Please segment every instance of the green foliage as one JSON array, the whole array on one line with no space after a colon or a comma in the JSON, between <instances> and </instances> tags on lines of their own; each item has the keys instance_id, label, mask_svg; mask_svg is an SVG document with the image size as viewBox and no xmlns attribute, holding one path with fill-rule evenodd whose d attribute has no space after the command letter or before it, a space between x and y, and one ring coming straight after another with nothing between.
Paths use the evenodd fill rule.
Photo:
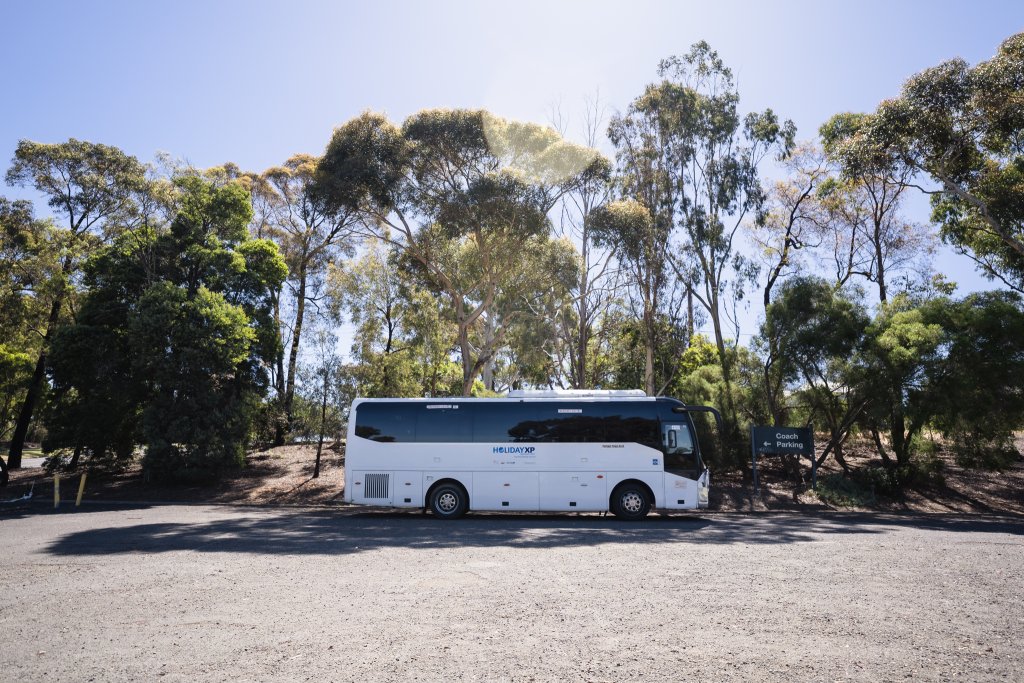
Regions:
<instances>
[{"instance_id":1,"label":"green foliage","mask_svg":"<svg viewBox=\"0 0 1024 683\"><path fill-rule=\"evenodd\" d=\"M145 472L158 479L192 479L209 477L225 467L240 465L267 382L263 367L276 343L269 299L285 275L285 266L272 243L248 240L246 229L252 211L244 190L231 183L219 187L195 175L176 178L178 212L168 229L141 228L121 234L87 264L88 290L75 323L61 331L54 340L51 362L56 396L47 421L52 426L48 449L85 447L95 461L129 458L137 442L146 444Z\"/></svg>"},{"instance_id":2,"label":"green foliage","mask_svg":"<svg viewBox=\"0 0 1024 683\"><path fill-rule=\"evenodd\" d=\"M662 302L668 278L668 257L667 250L672 221L662 214L653 215L649 207L638 201L628 199L609 203L595 209L591 214L589 224L596 246L612 249L626 266L631 290L640 310L638 332L644 355L641 375L632 380L632 387L643 387L647 393L654 393L659 383L656 376L655 357L659 336L664 337L663 330L659 330ZM638 183L637 191L649 195L656 189L642 184L651 180L624 179L619 182ZM620 163L630 163L634 160L626 152L620 152ZM625 149L631 149L629 145L620 140ZM628 128L636 122L621 124ZM617 381L621 386L623 381L620 377Z\"/></svg>"},{"instance_id":3,"label":"green foliage","mask_svg":"<svg viewBox=\"0 0 1024 683\"><path fill-rule=\"evenodd\" d=\"M356 329L351 352L359 364L353 371L359 395L369 397L413 397L426 395L451 395L452 382L459 370L448 357L455 340L455 331L447 318L448 312L439 308L435 297L409 277L406 270L398 266L401 253L395 250L385 250L381 245L371 245L359 260L342 268L333 268L329 278L328 294L337 313L346 312Z\"/></svg>"},{"instance_id":4,"label":"green foliage","mask_svg":"<svg viewBox=\"0 0 1024 683\"><path fill-rule=\"evenodd\" d=\"M255 337L244 310L227 302L222 294L202 287L190 294L187 289L166 281L156 283L147 289L138 302L138 311L129 323L129 333L132 338L133 376L146 378L149 391L143 411L143 428L147 445L145 467L157 478L205 476L223 468L242 464L256 397L241 375Z\"/></svg>"},{"instance_id":5,"label":"green foliage","mask_svg":"<svg viewBox=\"0 0 1024 683\"><path fill-rule=\"evenodd\" d=\"M817 485L815 492L818 498L830 505L836 507L873 507L877 502L874 487L863 479L849 476L839 473L830 473L818 478Z\"/></svg>"},{"instance_id":6,"label":"green foliage","mask_svg":"<svg viewBox=\"0 0 1024 683\"><path fill-rule=\"evenodd\" d=\"M1021 460L1021 454L1012 439L1004 438L986 438L975 433L960 431L952 432L954 454L957 464L965 468L975 468L1002 471L1008 469Z\"/></svg>"},{"instance_id":7,"label":"green foliage","mask_svg":"<svg viewBox=\"0 0 1024 683\"><path fill-rule=\"evenodd\" d=\"M899 157L903 162L932 176L943 190L933 197L933 219L941 225L943 239L974 258L986 274L1020 291L1024 290L1024 163L1019 143L1024 127L1019 98L1024 75L1024 33L1006 38L993 58L971 67L962 59L954 59L925 70L906 81L899 97L883 102L865 122L855 140L856 146Z\"/></svg>"},{"instance_id":8,"label":"green foliage","mask_svg":"<svg viewBox=\"0 0 1024 683\"><path fill-rule=\"evenodd\" d=\"M40 309L33 323L37 329L45 330L36 351L37 362L25 392L11 440L10 459L13 467L20 466L21 452L40 399L48 391L42 371L48 345L71 306L75 292L73 276L85 258L96 250L104 239L146 223L158 201L151 201L145 167L133 157L114 147L71 139L64 143L46 144L23 140L19 142L6 177L8 183L24 186L30 185L46 197L55 213L66 218L66 228L60 231L47 231L45 243L52 263L48 275L37 280L37 299Z\"/></svg>"},{"instance_id":9,"label":"green foliage","mask_svg":"<svg viewBox=\"0 0 1024 683\"><path fill-rule=\"evenodd\" d=\"M610 384L607 388L632 389L645 385L647 366L647 332L642 321L626 319L617 322L609 350ZM685 332L674 325L667 317L660 316L655 319L653 333L652 379L658 390L674 391L674 382L678 381L681 367L679 361L687 349Z\"/></svg>"},{"instance_id":10,"label":"green foliage","mask_svg":"<svg viewBox=\"0 0 1024 683\"><path fill-rule=\"evenodd\" d=\"M679 285L706 311L712 324L725 388L722 408L731 433L738 433L738 408L732 401L732 348L727 350L722 311L729 290L737 301L744 297L744 288L756 277L756 266L735 248L735 235L745 221L764 220L766 195L757 173L761 163L773 150L779 160L787 157L794 146L795 127L790 120L782 124L771 110L741 116L738 109L739 95L733 74L706 42L697 42L686 55L663 59L658 66L659 83L649 84L623 115L612 118L608 136L617 149L618 183L626 201L612 206L598 219L619 234L637 300L642 303L642 319L647 340L646 390L653 391L653 340L656 316L660 315L669 272L675 272Z\"/></svg>"},{"instance_id":11,"label":"green foliage","mask_svg":"<svg viewBox=\"0 0 1024 683\"><path fill-rule=\"evenodd\" d=\"M24 399L43 342L36 330L45 323L55 296L64 290L64 284L59 259L66 234L45 221L35 220L30 202L24 201L10 201L0 196L0 435L7 436L12 428L17 409Z\"/></svg>"},{"instance_id":12,"label":"green foliage","mask_svg":"<svg viewBox=\"0 0 1024 683\"><path fill-rule=\"evenodd\" d=\"M855 425L869 395L861 385L859 354L864 344L869 318L863 307L823 280L804 276L786 281L779 290L776 298L766 309L765 320L753 345L761 359L760 367L749 369L747 374L752 391L764 404L763 414L777 424L790 424L798 412L806 423L823 421L830 435L825 452L834 452L837 461L843 464L842 444ZM749 409L756 414L758 401Z\"/></svg>"},{"instance_id":13,"label":"green foliage","mask_svg":"<svg viewBox=\"0 0 1024 683\"><path fill-rule=\"evenodd\" d=\"M869 466L853 470L849 474L832 473L819 477L816 492L817 496L825 502L838 507L870 507L876 505L879 498L899 499L907 488L941 486L945 484L942 461L933 455L916 458L912 461L896 467Z\"/></svg>"},{"instance_id":14,"label":"green foliage","mask_svg":"<svg viewBox=\"0 0 1024 683\"><path fill-rule=\"evenodd\" d=\"M690 339L689 343L680 360L680 373L684 376L688 375L703 367L716 365L718 362L717 351L713 343L704 334L696 334Z\"/></svg>"},{"instance_id":15,"label":"green foliage","mask_svg":"<svg viewBox=\"0 0 1024 683\"><path fill-rule=\"evenodd\" d=\"M133 199L135 194L146 191L145 167L135 158L115 147L72 139L63 143L49 144L23 140L19 141L12 164L5 177L9 185L32 186L47 197L51 209L68 218L68 228L76 235L98 227L105 222L109 227L122 228L138 213Z\"/></svg>"},{"instance_id":16,"label":"green foliage","mask_svg":"<svg viewBox=\"0 0 1024 683\"><path fill-rule=\"evenodd\" d=\"M943 328L943 355L937 369L930 397L936 425L945 436L953 441L958 460L965 465L973 463L986 468L1004 468L1018 456L1013 443L1014 432L1024 427L1024 316L1021 297L1003 292L974 293L961 301L929 306L927 314Z\"/></svg>"},{"instance_id":17,"label":"green foliage","mask_svg":"<svg viewBox=\"0 0 1024 683\"><path fill-rule=\"evenodd\" d=\"M360 207L379 237L401 249L403 266L415 274L421 284L446 298L454 321L463 370L462 394L469 394L476 375L491 368L517 319L535 314L531 305L550 292L551 285L573 279L533 269L548 250L550 224L547 216L558 196L603 172L593 150L575 149L547 127L504 121L481 110L424 110L406 119L400 131L382 117L368 113L337 129L320 164L318 193L335 206ZM488 333L477 333L486 320ZM566 164L572 156L582 163ZM573 262L573 274L578 273L578 262Z\"/></svg>"}]
</instances>

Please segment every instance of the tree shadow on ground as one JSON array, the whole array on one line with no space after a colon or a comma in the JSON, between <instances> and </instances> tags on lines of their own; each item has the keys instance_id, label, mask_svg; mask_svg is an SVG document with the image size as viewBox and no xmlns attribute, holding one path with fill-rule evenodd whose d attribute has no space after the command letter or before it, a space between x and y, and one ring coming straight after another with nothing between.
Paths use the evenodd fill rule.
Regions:
<instances>
[{"instance_id":1,"label":"tree shadow on ground","mask_svg":"<svg viewBox=\"0 0 1024 683\"><path fill-rule=\"evenodd\" d=\"M745 516L664 515L632 523L599 516L504 515L474 515L458 521L444 521L417 513L366 513L342 515L305 511L269 514L255 511L238 511L238 517L190 523L153 523L91 529L63 535L46 549L51 555L80 556L183 551L258 554L344 555L387 548L444 549L471 547L547 548L629 544L781 544L811 542L857 535L882 536L899 528L960 532L1024 535L1024 520L1009 518L840 514L811 516L762 514Z\"/></svg>"}]
</instances>

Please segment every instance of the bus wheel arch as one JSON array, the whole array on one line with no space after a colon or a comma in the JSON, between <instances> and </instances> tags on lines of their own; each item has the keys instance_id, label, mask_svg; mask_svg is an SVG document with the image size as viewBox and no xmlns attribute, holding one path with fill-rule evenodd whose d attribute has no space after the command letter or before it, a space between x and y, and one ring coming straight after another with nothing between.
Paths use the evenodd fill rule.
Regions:
<instances>
[{"instance_id":1,"label":"bus wheel arch","mask_svg":"<svg viewBox=\"0 0 1024 683\"><path fill-rule=\"evenodd\" d=\"M648 515L655 501L654 491L645 482L635 479L629 479L621 482L614 487L609 499L609 509L616 517L626 520L637 520L642 519Z\"/></svg>"},{"instance_id":2,"label":"bus wheel arch","mask_svg":"<svg viewBox=\"0 0 1024 683\"><path fill-rule=\"evenodd\" d=\"M445 519L453 519L463 516L469 509L469 496L467 488L458 480L451 478L446 478L433 483L428 490L426 497L426 506L435 516Z\"/></svg>"}]
</instances>

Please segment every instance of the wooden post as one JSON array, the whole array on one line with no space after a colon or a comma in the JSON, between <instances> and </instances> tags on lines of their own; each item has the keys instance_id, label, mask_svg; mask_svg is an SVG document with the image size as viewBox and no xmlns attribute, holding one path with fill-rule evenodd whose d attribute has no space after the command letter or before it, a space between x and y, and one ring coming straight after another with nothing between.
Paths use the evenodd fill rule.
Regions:
<instances>
[{"instance_id":1,"label":"wooden post","mask_svg":"<svg viewBox=\"0 0 1024 683\"><path fill-rule=\"evenodd\" d=\"M80 483L76 499L75 506L78 507L80 506L84 492L86 481L87 474L84 471L81 476Z\"/></svg>"},{"instance_id":2,"label":"wooden post","mask_svg":"<svg viewBox=\"0 0 1024 683\"><path fill-rule=\"evenodd\" d=\"M59 474L54 474L54 508L57 509L60 503L60 479Z\"/></svg>"}]
</instances>

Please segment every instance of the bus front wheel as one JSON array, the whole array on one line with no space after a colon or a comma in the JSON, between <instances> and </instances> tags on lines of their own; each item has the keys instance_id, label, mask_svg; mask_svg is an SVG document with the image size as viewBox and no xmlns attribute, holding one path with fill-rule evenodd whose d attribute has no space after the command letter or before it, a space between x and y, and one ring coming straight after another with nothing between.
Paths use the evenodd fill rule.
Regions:
<instances>
[{"instance_id":1,"label":"bus front wheel","mask_svg":"<svg viewBox=\"0 0 1024 683\"><path fill-rule=\"evenodd\" d=\"M611 510L616 517L626 520L640 520L648 515L651 505L647 491L642 486L632 483L625 483L616 488L612 494L611 505Z\"/></svg>"},{"instance_id":2,"label":"bus front wheel","mask_svg":"<svg viewBox=\"0 0 1024 683\"><path fill-rule=\"evenodd\" d=\"M433 491L430 497L430 508L436 516L446 519L455 519L465 514L468 509L468 497L463 489L459 485L446 483L437 486Z\"/></svg>"}]
</instances>

